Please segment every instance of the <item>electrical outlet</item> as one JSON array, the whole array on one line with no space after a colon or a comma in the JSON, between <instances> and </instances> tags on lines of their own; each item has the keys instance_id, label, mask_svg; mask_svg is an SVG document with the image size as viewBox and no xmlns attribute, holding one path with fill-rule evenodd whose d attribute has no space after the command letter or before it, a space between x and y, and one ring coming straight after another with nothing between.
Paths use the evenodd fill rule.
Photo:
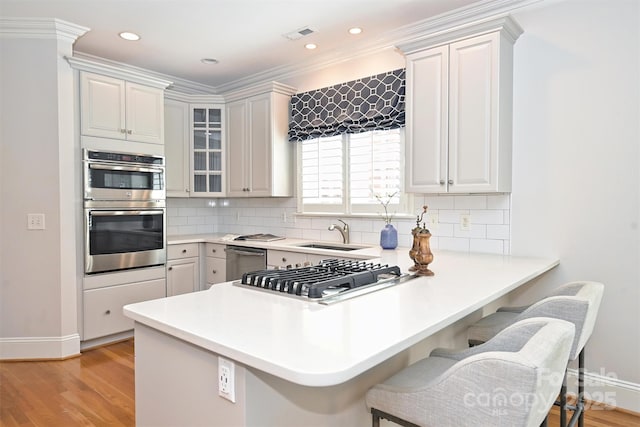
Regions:
<instances>
[{"instance_id":1,"label":"electrical outlet","mask_svg":"<svg viewBox=\"0 0 640 427\"><path fill-rule=\"evenodd\" d=\"M234 403L235 403L235 363L220 357L218 359L218 373L219 395L224 398Z\"/></svg>"},{"instance_id":2,"label":"electrical outlet","mask_svg":"<svg viewBox=\"0 0 640 427\"><path fill-rule=\"evenodd\" d=\"M470 218L470 214L464 214L460 215L460 229L463 231L469 231L471 226Z\"/></svg>"},{"instance_id":3,"label":"electrical outlet","mask_svg":"<svg viewBox=\"0 0 640 427\"><path fill-rule=\"evenodd\" d=\"M438 214L434 213L432 213L427 215L428 225L429 223L429 228L434 229L436 229L439 222L439 219Z\"/></svg>"},{"instance_id":4,"label":"electrical outlet","mask_svg":"<svg viewBox=\"0 0 640 427\"><path fill-rule=\"evenodd\" d=\"M41 213L35 214L36 213L32 214L27 214L27 229L32 230L44 230L45 228L45 215Z\"/></svg>"}]
</instances>

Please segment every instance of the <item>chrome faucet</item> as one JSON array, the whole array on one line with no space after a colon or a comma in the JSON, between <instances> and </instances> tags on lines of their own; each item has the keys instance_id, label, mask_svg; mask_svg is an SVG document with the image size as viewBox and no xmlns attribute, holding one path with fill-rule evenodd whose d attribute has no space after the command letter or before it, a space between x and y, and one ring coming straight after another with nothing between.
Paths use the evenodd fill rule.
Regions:
<instances>
[{"instance_id":1,"label":"chrome faucet","mask_svg":"<svg viewBox=\"0 0 640 427\"><path fill-rule=\"evenodd\" d=\"M328 227L328 230L333 231L333 230L337 230L341 233L343 241L344 245L345 244L349 243L349 228L348 224L341 220L337 220L340 221L343 225L343 226L332 224Z\"/></svg>"}]
</instances>

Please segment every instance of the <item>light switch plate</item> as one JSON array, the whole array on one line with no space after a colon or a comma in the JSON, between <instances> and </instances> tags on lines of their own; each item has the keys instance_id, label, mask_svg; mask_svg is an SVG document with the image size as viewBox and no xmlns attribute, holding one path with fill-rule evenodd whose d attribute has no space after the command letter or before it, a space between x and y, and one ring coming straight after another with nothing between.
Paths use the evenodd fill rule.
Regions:
<instances>
[{"instance_id":1,"label":"light switch plate","mask_svg":"<svg viewBox=\"0 0 640 427\"><path fill-rule=\"evenodd\" d=\"M42 213L31 213L27 215L27 230L45 230L45 215Z\"/></svg>"}]
</instances>

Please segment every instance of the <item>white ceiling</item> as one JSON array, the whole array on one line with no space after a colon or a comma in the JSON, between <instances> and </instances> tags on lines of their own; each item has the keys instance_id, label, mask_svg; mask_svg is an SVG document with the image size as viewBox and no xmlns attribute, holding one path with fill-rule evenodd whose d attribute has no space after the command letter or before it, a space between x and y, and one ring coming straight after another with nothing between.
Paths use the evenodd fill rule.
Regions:
<instances>
[{"instance_id":1,"label":"white ceiling","mask_svg":"<svg viewBox=\"0 0 640 427\"><path fill-rule=\"evenodd\" d=\"M338 56L344 56L391 42L398 29L473 3L487 3L474 0L0 0L0 17L41 17L56 18L90 28L89 32L79 38L74 47L75 51L104 58L217 88L260 74L296 64L312 63ZM318 31L295 42L282 36L306 26ZM117 37L120 31L132 31L141 35L141 40L129 43ZM357 36L349 35L347 31L352 26L363 27L363 33ZM220 62L216 65L205 65L199 61L203 58L215 58ZM307 42L315 42L319 47L312 51L303 48Z\"/></svg>"}]
</instances>

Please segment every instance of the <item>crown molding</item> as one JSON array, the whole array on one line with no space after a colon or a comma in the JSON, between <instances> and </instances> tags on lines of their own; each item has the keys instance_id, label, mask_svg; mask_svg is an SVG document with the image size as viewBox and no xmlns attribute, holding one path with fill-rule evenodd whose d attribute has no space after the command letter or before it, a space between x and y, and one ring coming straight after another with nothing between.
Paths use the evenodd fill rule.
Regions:
<instances>
[{"instance_id":1,"label":"crown molding","mask_svg":"<svg viewBox=\"0 0 640 427\"><path fill-rule=\"evenodd\" d=\"M472 36L495 32L501 32L506 39L513 44L524 31L508 14L504 16L467 23L454 27L449 27L445 29L435 29L431 32L425 32L422 36L407 43L397 44L399 50L406 54L410 54L414 52L463 39Z\"/></svg>"},{"instance_id":2,"label":"crown molding","mask_svg":"<svg viewBox=\"0 0 640 427\"><path fill-rule=\"evenodd\" d=\"M280 80L319 70L388 49L395 49L399 45L404 45L424 39L437 33L455 28L476 25L480 28L480 23L503 18L514 11L546 0L485 0L402 27L386 33L377 39L366 44L362 44L355 50L352 45L347 48L336 50L308 61L276 67L239 79L217 86L218 92L225 93L251 85L255 85L262 82ZM521 33L522 29L515 24Z\"/></svg>"},{"instance_id":3,"label":"crown molding","mask_svg":"<svg viewBox=\"0 0 640 427\"><path fill-rule=\"evenodd\" d=\"M490 24L506 18L511 12L546 0L485 0L393 30L370 42L356 47L352 45L316 57L312 60L275 67L255 74L225 83L215 87L109 60L80 52L75 52L73 58L84 59L105 65L106 69L114 72L117 68L129 76L144 75L153 80L167 82L172 99L193 99L192 95L204 97L218 95L223 96L225 100L236 97L236 93L258 91L253 93L262 93L259 88L263 85L268 85L278 81L321 70L331 66L350 61L389 49L400 50L404 53L414 45L425 45L427 38L434 42L439 36L444 40L456 36L455 31L462 35L470 27L482 31L490 31ZM514 20L515 27L508 23L504 27L504 33L515 40L522 30ZM0 36L5 35L5 22L20 21L20 19L2 18L0 22ZM85 30L82 34L90 29L58 20L45 20L38 21L54 21Z\"/></svg>"},{"instance_id":4,"label":"crown molding","mask_svg":"<svg viewBox=\"0 0 640 427\"><path fill-rule=\"evenodd\" d=\"M66 59L73 68L78 70L91 72L105 75L153 87L164 89L171 85L172 81L157 78L149 74L146 70L139 69L134 69L134 67L128 67L125 69L117 65L110 64L105 61L98 61L76 56L71 57L66 57Z\"/></svg>"},{"instance_id":5,"label":"crown molding","mask_svg":"<svg viewBox=\"0 0 640 427\"><path fill-rule=\"evenodd\" d=\"M62 40L73 43L81 36L90 30L90 28L74 24L63 20L52 18L13 18L8 17L4 18L0 18L0 37L5 38L21 38L44 39L55 39Z\"/></svg>"},{"instance_id":6,"label":"crown molding","mask_svg":"<svg viewBox=\"0 0 640 427\"><path fill-rule=\"evenodd\" d=\"M191 104L222 104L225 102L225 98L221 95L205 94L190 94L176 91L170 88L170 89L165 90L164 95L165 99L169 99L183 102Z\"/></svg>"},{"instance_id":7,"label":"crown molding","mask_svg":"<svg viewBox=\"0 0 640 427\"><path fill-rule=\"evenodd\" d=\"M296 88L273 81L268 82L264 82L247 87L241 89L223 93L224 98L227 103L257 95L267 93L276 93L291 96L297 92Z\"/></svg>"}]
</instances>

